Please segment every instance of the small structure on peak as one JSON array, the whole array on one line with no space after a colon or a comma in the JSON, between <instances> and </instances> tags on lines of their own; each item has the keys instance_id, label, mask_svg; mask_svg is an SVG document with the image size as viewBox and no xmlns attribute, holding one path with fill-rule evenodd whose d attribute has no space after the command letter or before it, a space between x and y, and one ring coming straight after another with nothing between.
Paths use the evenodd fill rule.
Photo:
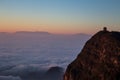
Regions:
<instances>
[{"instance_id":1,"label":"small structure on peak","mask_svg":"<svg viewBox=\"0 0 120 80\"><path fill-rule=\"evenodd\" d=\"M103 31L107 31L107 27L105 27L104 26Z\"/></svg>"}]
</instances>

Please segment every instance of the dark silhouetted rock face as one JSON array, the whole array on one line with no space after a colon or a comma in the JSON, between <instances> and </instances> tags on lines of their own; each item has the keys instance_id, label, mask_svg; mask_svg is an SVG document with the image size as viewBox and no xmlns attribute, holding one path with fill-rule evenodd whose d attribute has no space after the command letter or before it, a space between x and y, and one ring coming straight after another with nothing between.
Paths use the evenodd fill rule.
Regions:
<instances>
[{"instance_id":1,"label":"dark silhouetted rock face","mask_svg":"<svg viewBox=\"0 0 120 80\"><path fill-rule=\"evenodd\" d=\"M64 80L120 80L120 32L111 32L104 30L102 31L101 31L94 35L91 39L87 41L82 51L81 52L74 61L70 64L68 66L64 76Z\"/></svg>"},{"instance_id":2,"label":"dark silhouetted rock face","mask_svg":"<svg viewBox=\"0 0 120 80\"><path fill-rule=\"evenodd\" d=\"M42 80L62 80L63 78L63 73L64 75L63 70L63 68L59 67L55 66L57 67L51 67L44 75Z\"/></svg>"}]
</instances>

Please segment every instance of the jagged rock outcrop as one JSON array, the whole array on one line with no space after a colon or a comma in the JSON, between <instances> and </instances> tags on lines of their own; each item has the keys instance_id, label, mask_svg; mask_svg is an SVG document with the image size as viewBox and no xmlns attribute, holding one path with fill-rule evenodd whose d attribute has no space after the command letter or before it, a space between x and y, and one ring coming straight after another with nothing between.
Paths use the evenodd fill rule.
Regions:
<instances>
[{"instance_id":1,"label":"jagged rock outcrop","mask_svg":"<svg viewBox=\"0 0 120 80\"><path fill-rule=\"evenodd\" d=\"M116 32L114 31L110 32L106 30L106 28L105 27L103 31L100 31L94 35L91 39L87 41L84 47L81 52L74 61L70 64L68 66L64 75L64 80L120 80L120 32Z\"/></svg>"}]
</instances>

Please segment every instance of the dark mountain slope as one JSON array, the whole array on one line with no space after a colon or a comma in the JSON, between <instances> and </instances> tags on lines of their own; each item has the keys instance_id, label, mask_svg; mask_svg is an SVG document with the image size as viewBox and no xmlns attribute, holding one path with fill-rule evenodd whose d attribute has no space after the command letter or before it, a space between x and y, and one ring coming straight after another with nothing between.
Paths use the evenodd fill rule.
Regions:
<instances>
[{"instance_id":1,"label":"dark mountain slope","mask_svg":"<svg viewBox=\"0 0 120 80\"><path fill-rule=\"evenodd\" d=\"M81 52L74 61L70 64L68 66L64 76L64 80L120 80L120 32L110 32L106 30L102 30L104 31L101 31L95 34L91 39L87 41L84 47Z\"/></svg>"}]
</instances>

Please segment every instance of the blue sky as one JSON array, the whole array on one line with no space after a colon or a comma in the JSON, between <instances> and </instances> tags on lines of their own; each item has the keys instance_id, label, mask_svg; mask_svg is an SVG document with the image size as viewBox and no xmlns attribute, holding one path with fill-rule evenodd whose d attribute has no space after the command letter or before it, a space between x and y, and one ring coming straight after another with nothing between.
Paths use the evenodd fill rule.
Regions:
<instances>
[{"instance_id":1,"label":"blue sky","mask_svg":"<svg viewBox=\"0 0 120 80\"><path fill-rule=\"evenodd\" d=\"M0 26L1 31L7 31L9 32L21 30L35 30L46 31L56 33L80 33L78 32L85 33L93 33L100 29L104 26L109 26L107 27L111 30L120 30L120 26L119 28L120 22L120 0L0 0L0 17L1 17L0 21L2 21Z\"/></svg>"}]
</instances>

